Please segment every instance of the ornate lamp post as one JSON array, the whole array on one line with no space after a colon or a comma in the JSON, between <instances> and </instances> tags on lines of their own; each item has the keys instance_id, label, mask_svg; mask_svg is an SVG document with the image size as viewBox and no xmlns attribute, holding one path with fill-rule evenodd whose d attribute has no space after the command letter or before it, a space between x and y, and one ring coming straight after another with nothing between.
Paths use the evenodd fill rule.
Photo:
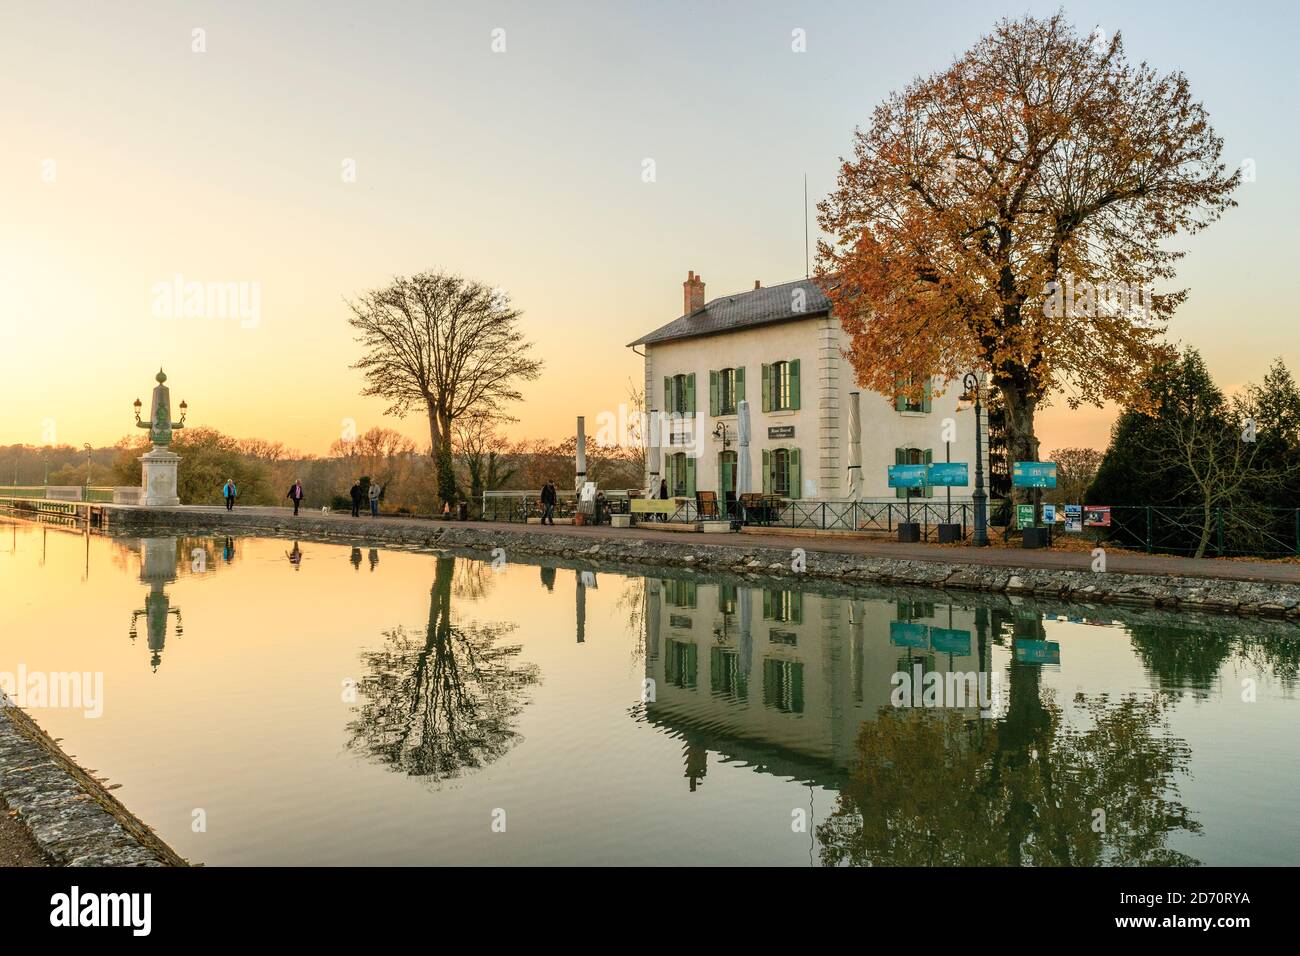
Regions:
<instances>
[{"instance_id":1,"label":"ornate lamp post","mask_svg":"<svg viewBox=\"0 0 1300 956\"><path fill-rule=\"evenodd\" d=\"M981 403L979 387L979 377L972 371L964 376L963 383L968 395L972 395L974 399L976 433L975 438L975 484L972 496L974 511L973 545L979 547L988 546L987 523L987 496L984 489L983 458L981 447Z\"/></svg>"},{"instance_id":2,"label":"ornate lamp post","mask_svg":"<svg viewBox=\"0 0 1300 956\"><path fill-rule=\"evenodd\" d=\"M168 449L174 430L183 428L188 406L183 400L180 406L182 413L180 422L170 421L170 404L169 389L165 386L166 376L161 368L156 377L158 384L153 391L151 403L151 419L145 422L140 417L141 403L138 398L134 403L137 428L148 428L153 448L139 459L142 464L142 492L140 504L151 507L180 505L177 493L177 466L181 458Z\"/></svg>"}]
</instances>

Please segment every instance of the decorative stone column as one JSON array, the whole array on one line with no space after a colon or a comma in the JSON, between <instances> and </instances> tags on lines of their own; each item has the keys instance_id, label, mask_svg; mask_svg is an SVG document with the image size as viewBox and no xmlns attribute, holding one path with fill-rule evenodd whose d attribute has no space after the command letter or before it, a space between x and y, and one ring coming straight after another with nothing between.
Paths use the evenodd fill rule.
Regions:
<instances>
[{"instance_id":1,"label":"decorative stone column","mask_svg":"<svg viewBox=\"0 0 1300 956\"><path fill-rule=\"evenodd\" d=\"M182 457L163 447L155 446L152 450L138 459L142 465L141 497L140 504L147 507L163 507L178 506L180 502L177 493L177 469Z\"/></svg>"},{"instance_id":2,"label":"decorative stone column","mask_svg":"<svg viewBox=\"0 0 1300 956\"><path fill-rule=\"evenodd\" d=\"M141 403L138 399L135 403L136 427L148 428L153 449L138 459L142 465L141 495L140 504L147 507L170 507L179 505L177 477L177 467L182 457L169 450L173 430L183 428L187 410L185 401L181 403L182 416L179 422L171 422L169 390L165 385L167 378L161 367L156 377L157 384L152 395L150 420L142 421L140 414Z\"/></svg>"}]
</instances>

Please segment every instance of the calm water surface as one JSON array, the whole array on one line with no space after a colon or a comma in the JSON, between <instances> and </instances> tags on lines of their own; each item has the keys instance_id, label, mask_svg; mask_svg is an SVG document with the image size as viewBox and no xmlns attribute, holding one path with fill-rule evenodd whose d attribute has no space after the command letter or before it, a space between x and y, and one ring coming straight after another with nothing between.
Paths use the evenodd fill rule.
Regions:
<instances>
[{"instance_id":1,"label":"calm water surface","mask_svg":"<svg viewBox=\"0 0 1300 956\"><path fill-rule=\"evenodd\" d=\"M1300 781L1296 686L1300 644L1291 628L1276 623L997 602L912 590L829 593L742 581L491 564L454 556L247 537L109 537L0 517L0 673L102 672L104 705L97 719L72 708L28 708L41 725L186 858L210 864L1130 864L1134 863L1300 865L1300 832L1292 823ZM920 680L914 697L900 697L900 673ZM990 674L983 697L959 693Z\"/></svg>"}]
</instances>

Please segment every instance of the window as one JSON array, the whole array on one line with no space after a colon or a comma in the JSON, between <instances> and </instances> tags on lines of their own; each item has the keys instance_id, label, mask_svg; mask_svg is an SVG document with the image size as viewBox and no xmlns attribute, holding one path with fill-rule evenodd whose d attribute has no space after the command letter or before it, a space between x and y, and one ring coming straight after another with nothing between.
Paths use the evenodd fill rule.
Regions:
<instances>
[{"instance_id":1,"label":"window","mask_svg":"<svg viewBox=\"0 0 1300 956\"><path fill-rule=\"evenodd\" d=\"M737 613L737 601L738 593L737 586L733 584L720 584L718 592L718 611L725 615L733 615Z\"/></svg>"},{"instance_id":2,"label":"window","mask_svg":"<svg viewBox=\"0 0 1300 956\"><path fill-rule=\"evenodd\" d=\"M932 460L932 451L928 449L906 448L896 448L896 464L930 464ZM910 490L913 497L933 497L933 487L927 484L923 487L914 487ZM907 497L908 489L902 488L896 488L896 497L901 498Z\"/></svg>"},{"instance_id":3,"label":"window","mask_svg":"<svg viewBox=\"0 0 1300 956\"><path fill-rule=\"evenodd\" d=\"M695 688L697 680L698 654L696 646L692 643L671 640L666 640L665 677L668 684L682 688Z\"/></svg>"},{"instance_id":4,"label":"window","mask_svg":"<svg viewBox=\"0 0 1300 956\"><path fill-rule=\"evenodd\" d=\"M790 623L802 623L802 592L790 590L764 590L763 615L765 620Z\"/></svg>"},{"instance_id":5,"label":"window","mask_svg":"<svg viewBox=\"0 0 1300 956\"><path fill-rule=\"evenodd\" d=\"M677 497L695 497L695 458L684 452L678 452L667 456L667 466L666 473L670 495Z\"/></svg>"},{"instance_id":6,"label":"window","mask_svg":"<svg viewBox=\"0 0 1300 956\"><path fill-rule=\"evenodd\" d=\"M734 497L736 490L737 467L738 457L737 452L729 450L719 453L719 487L724 496L724 500L729 500Z\"/></svg>"},{"instance_id":7,"label":"window","mask_svg":"<svg viewBox=\"0 0 1300 956\"><path fill-rule=\"evenodd\" d=\"M686 608L695 608L697 604L696 582L679 579L665 579L663 586L664 601L669 605Z\"/></svg>"},{"instance_id":8,"label":"window","mask_svg":"<svg viewBox=\"0 0 1300 956\"><path fill-rule=\"evenodd\" d=\"M695 373L690 373L664 377L664 410L671 414L694 414L696 410L695 399Z\"/></svg>"},{"instance_id":9,"label":"window","mask_svg":"<svg viewBox=\"0 0 1300 956\"><path fill-rule=\"evenodd\" d=\"M794 499L801 497L800 451L796 448L763 449L762 455L763 473L763 493Z\"/></svg>"},{"instance_id":10,"label":"window","mask_svg":"<svg viewBox=\"0 0 1300 956\"><path fill-rule=\"evenodd\" d=\"M800 363L798 359L762 365L763 389L763 412L773 411L796 410L800 409Z\"/></svg>"},{"instance_id":11,"label":"window","mask_svg":"<svg viewBox=\"0 0 1300 956\"><path fill-rule=\"evenodd\" d=\"M714 646L710 652L710 688L713 694L737 700L748 700L748 675L741 670L738 652Z\"/></svg>"},{"instance_id":12,"label":"window","mask_svg":"<svg viewBox=\"0 0 1300 956\"><path fill-rule=\"evenodd\" d=\"M928 377L925 381L920 396L916 397L912 392L915 379L911 373L896 376L896 390L895 407L898 412L917 412L930 413L932 406L932 382Z\"/></svg>"},{"instance_id":13,"label":"window","mask_svg":"<svg viewBox=\"0 0 1300 956\"><path fill-rule=\"evenodd\" d=\"M769 641L773 644L788 646L797 646L797 636L794 632L772 629L769 635Z\"/></svg>"},{"instance_id":14,"label":"window","mask_svg":"<svg viewBox=\"0 0 1300 956\"><path fill-rule=\"evenodd\" d=\"M763 703L785 713L802 713L804 709L803 688L803 663L768 659L763 662Z\"/></svg>"},{"instance_id":15,"label":"window","mask_svg":"<svg viewBox=\"0 0 1300 956\"><path fill-rule=\"evenodd\" d=\"M728 368L710 372L710 414L714 416L737 414L738 404L740 400L745 398L744 375L744 367Z\"/></svg>"}]
</instances>

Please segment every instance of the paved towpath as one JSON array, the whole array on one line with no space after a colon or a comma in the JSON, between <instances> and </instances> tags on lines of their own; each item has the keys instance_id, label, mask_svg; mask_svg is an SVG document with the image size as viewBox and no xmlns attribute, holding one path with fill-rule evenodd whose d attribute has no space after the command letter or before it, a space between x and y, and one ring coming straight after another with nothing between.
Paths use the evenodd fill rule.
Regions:
<instances>
[{"instance_id":1,"label":"paved towpath","mask_svg":"<svg viewBox=\"0 0 1300 956\"><path fill-rule=\"evenodd\" d=\"M1092 560L1089 552L998 547L942 546L931 544L906 544L848 534L790 534L777 529L745 534L708 534L700 532L665 531L644 523L631 530L608 527L542 526L488 522L470 522L468 526L481 530L495 528L596 541L607 538L641 538L663 544L676 542L686 547L715 545L764 547L789 550L798 547L810 552L845 553L864 556L984 566L1063 570L1088 570ZM1300 584L1300 563L1205 559L1107 551L1107 571L1149 575L1167 575L1232 580ZM318 523L393 525L442 525L429 519L363 516L355 519L346 513L329 515L303 510L303 517ZM294 520L291 508L236 507L235 514L273 517L288 524ZM185 506L178 511L212 516L219 525L226 512L223 506Z\"/></svg>"}]
</instances>

